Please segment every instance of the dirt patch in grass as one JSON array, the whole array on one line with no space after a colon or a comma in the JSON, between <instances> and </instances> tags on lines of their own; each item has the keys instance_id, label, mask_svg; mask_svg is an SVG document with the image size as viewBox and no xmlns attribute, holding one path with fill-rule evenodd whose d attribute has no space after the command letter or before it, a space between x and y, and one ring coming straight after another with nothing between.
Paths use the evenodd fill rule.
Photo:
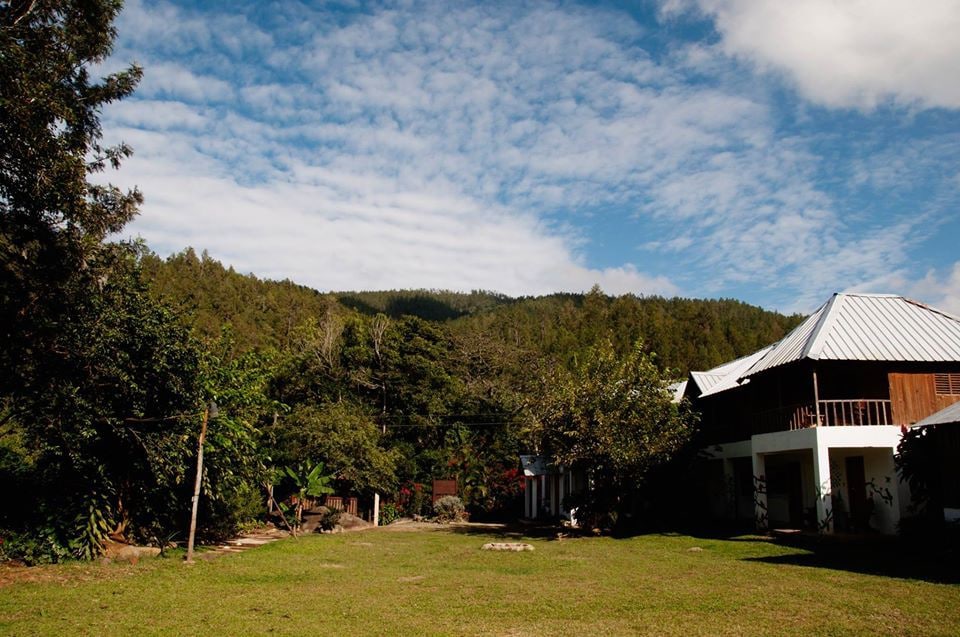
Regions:
<instances>
[{"instance_id":1,"label":"dirt patch in grass","mask_svg":"<svg viewBox=\"0 0 960 637\"><path fill-rule=\"evenodd\" d=\"M29 567L22 565L11 563L0 564L0 588L7 586L15 582L42 582L69 581L70 578L65 577L62 569L39 566Z\"/></svg>"},{"instance_id":2,"label":"dirt patch in grass","mask_svg":"<svg viewBox=\"0 0 960 637\"><path fill-rule=\"evenodd\" d=\"M19 583L55 583L64 586L77 583L94 582L128 576L150 570L155 558L134 564L128 563L77 562L73 563L29 566L15 563L0 563L0 589Z\"/></svg>"}]
</instances>

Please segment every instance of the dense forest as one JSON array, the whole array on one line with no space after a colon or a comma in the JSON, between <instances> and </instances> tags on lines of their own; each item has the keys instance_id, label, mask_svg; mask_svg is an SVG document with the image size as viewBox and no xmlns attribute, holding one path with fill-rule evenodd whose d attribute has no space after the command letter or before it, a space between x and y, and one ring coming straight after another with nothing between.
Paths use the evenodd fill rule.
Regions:
<instances>
[{"instance_id":1,"label":"dense forest","mask_svg":"<svg viewBox=\"0 0 960 637\"><path fill-rule=\"evenodd\" d=\"M588 294L559 293L547 296L514 298L486 290L463 293L439 290L405 290L323 293L288 281L276 282L238 273L191 247L166 259L147 253L141 263L155 297L177 310L200 339L216 338L228 325L238 352L268 348L289 349L295 342L295 328L329 313L395 319L412 316L435 324L449 336L461 340L480 337L503 346L534 352L568 363L602 339L610 339L621 354L640 341L648 352L655 352L658 368L679 378L694 370L704 370L754 351L777 340L801 321L802 316L786 316L738 301L605 295L599 288Z\"/></svg>"},{"instance_id":2,"label":"dense forest","mask_svg":"<svg viewBox=\"0 0 960 637\"><path fill-rule=\"evenodd\" d=\"M200 538L221 537L268 516L268 493L299 514L304 497L328 492L385 499L384 517L425 513L431 478L455 478L466 509L477 518L518 514L518 453L535 449L593 475L582 505L605 528L661 472L689 451L697 416L672 401L666 385L692 369L706 368L776 340L799 321L737 302L607 296L601 291L515 299L488 292L409 291L321 293L288 281L266 281L236 272L194 249L161 259L140 242L111 242L138 212L142 193L107 185L95 174L120 167L131 148L103 146L98 114L104 106L132 94L143 72L135 65L97 80L92 75L110 55L120 3L113 0L68 0L56 3L0 3L0 238L0 491L7 497L0 511L0 556L29 562L96 557L110 540L164 544L184 536L197 501Z\"/></svg>"}]
</instances>

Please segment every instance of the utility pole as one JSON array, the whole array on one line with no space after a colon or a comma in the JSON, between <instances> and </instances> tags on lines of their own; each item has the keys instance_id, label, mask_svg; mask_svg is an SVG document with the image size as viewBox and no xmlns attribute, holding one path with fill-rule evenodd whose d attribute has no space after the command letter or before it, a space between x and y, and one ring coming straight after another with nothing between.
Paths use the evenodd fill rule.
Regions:
<instances>
[{"instance_id":1,"label":"utility pole","mask_svg":"<svg viewBox=\"0 0 960 637\"><path fill-rule=\"evenodd\" d=\"M205 440L209 418L217 418L219 414L217 406L215 402L211 401L204 411L201 430L198 443L197 466L194 493L192 499L192 509L190 526L188 540L187 553L185 559L185 563L193 563L193 557L198 506L202 480L203 460L203 447Z\"/></svg>"}]
</instances>

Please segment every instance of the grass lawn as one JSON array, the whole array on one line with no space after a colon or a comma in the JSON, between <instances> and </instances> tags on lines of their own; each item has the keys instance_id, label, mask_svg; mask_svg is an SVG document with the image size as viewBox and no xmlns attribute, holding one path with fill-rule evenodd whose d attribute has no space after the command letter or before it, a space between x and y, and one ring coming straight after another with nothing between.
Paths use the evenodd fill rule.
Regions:
<instances>
[{"instance_id":1,"label":"grass lawn","mask_svg":"<svg viewBox=\"0 0 960 637\"><path fill-rule=\"evenodd\" d=\"M17 582L0 588L0 634L27 635L298 635L560 635L649 634L653 635L870 634L960 634L960 585L866 574L849 567L832 569L807 551L750 539L719 540L670 535L649 535L632 538L528 539L536 551L519 553L480 551L482 543L502 539L472 529L415 531L381 530L298 538L188 566L176 559L159 559L130 564L76 564L41 568L36 582Z\"/></svg>"}]
</instances>

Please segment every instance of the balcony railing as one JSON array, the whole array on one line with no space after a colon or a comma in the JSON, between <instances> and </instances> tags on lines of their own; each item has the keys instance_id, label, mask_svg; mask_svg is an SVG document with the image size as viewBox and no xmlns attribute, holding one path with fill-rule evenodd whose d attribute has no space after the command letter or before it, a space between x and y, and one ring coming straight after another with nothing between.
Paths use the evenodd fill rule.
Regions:
<instances>
[{"instance_id":1,"label":"balcony railing","mask_svg":"<svg viewBox=\"0 0 960 637\"><path fill-rule=\"evenodd\" d=\"M795 408L790 420L790 430L819 426L864 426L887 425L893 424L891 409L891 401L883 399L846 399L842 400L819 400L819 422L815 405L805 405Z\"/></svg>"},{"instance_id":2,"label":"balcony railing","mask_svg":"<svg viewBox=\"0 0 960 637\"><path fill-rule=\"evenodd\" d=\"M819 400L819 421L817 415L817 409L814 403L787 406L758 413L753 418L753 433L764 433L788 430L797 430L820 426L866 426L894 424L891 411L891 401L884 399L846 399L842 400Z\"/></svg>"}]
</instances>

